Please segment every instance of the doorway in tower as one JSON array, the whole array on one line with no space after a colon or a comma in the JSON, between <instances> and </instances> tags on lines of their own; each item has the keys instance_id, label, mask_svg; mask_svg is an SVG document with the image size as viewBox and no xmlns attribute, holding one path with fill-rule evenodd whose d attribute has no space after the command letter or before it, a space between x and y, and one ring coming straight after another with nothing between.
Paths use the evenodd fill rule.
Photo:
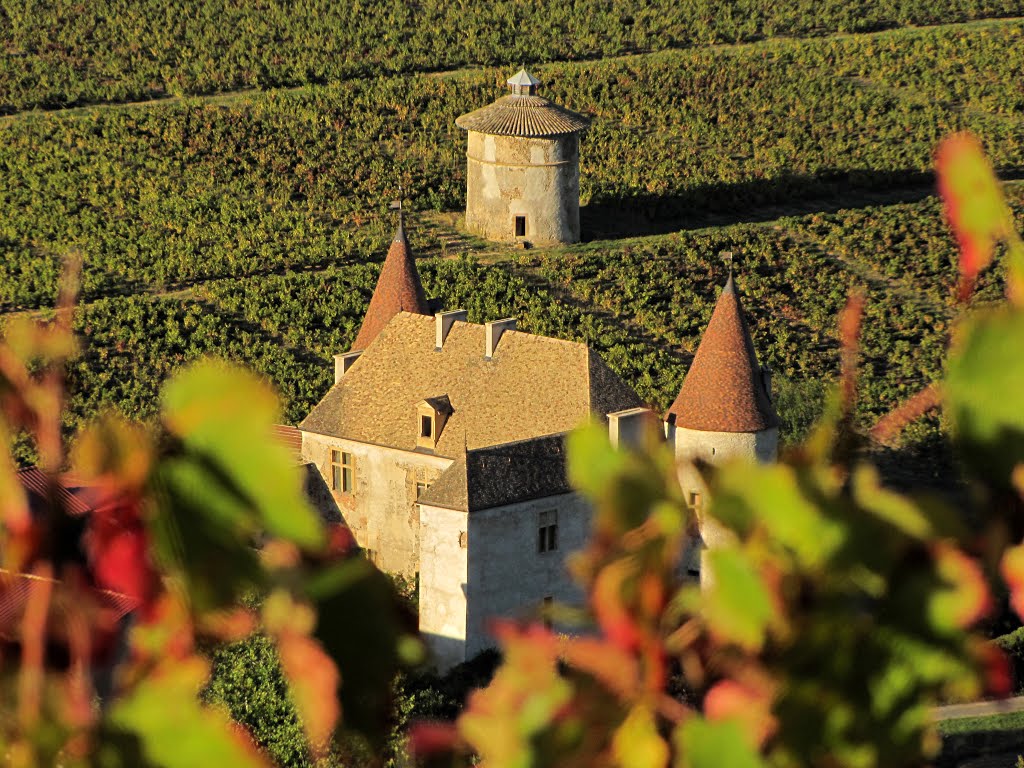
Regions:
<instances>
[{"instance_id":1,"label":"doorway in tower","mask_svg":"<svg viewBox=\"0 0 1024 768\"><path fill-rule=\"evenodd\" d=\"M514 225L515 237L526 237L526 215L518 215L514 217Z\"/></svg>"}]
</instances>

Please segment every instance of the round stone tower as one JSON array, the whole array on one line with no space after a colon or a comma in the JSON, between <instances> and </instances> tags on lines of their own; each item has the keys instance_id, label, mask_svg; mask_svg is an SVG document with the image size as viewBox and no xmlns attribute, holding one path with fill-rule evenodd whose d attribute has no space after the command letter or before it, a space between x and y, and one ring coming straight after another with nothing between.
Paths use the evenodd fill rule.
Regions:
<instances>
[{"instance_id":1,"label":"round stone tower","mask_svg":"<svg viewBox=\"0 0 1024 768\"><path fill-rule=\"evenodd\" d=\"M720 296L679 393L665 416L667 438L673 443L676 456L681 460L680 481L685 498L696 513L704 546L713 547L727 534L702 514L707 498L707 490L700 476L689 462L700 459L710 464L718 464L737 457L768 464L777 459L779 420L771 399L770 371L759 365L737 292L731 274ZM702 581L706 578L705 569L701 568Z\"/></svg>"},{"instance_id":2,"label":"round stone tower","mask_svg":"<svg viewBox=\"0 0 1024 768\"><path fill-rule=\"evenodd\" d=\"M456 124L468 132L466 227L470 232L492 240L525 243L541 246L578 242L580 238L579 213L579 134L589 126L586 118L535 95L540 82L523 69L507 81L511 92L490 105L456 118Z\"/></svg>"}]
</instances>

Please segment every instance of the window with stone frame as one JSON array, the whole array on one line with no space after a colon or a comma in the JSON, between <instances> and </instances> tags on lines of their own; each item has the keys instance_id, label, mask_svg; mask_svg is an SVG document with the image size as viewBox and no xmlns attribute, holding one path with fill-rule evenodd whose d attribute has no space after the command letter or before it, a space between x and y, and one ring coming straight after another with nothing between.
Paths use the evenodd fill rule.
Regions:
<instances>
[{"instance_id":1,"label":"window with stone frame","mask_svg":"<svg viewBox=\"0 0 1024 768\"><path fill-rule=\"evenodd\" d=\"M333 491L344 493L352 493L354 489L354 458L351 453L339 450L331 450L331 487Z\"/></svg>"},{"instance_id":2,"label":"window with stone frame","mask_svg":"<svg viewBox=\"0 0 1024 768\"><path fill-rule=\"evenodd\" d=\"M558 546L558 533L557 510L546 510L539 513L538 522L538 528L537 549L538 553L544 553L557 550Z\"/></svg>"}]
</instances>

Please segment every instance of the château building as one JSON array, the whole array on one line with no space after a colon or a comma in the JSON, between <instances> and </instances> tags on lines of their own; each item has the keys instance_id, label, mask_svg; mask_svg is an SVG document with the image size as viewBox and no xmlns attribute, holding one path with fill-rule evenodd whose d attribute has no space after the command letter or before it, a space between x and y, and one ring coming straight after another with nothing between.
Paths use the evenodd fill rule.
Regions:
<instances>
[{"instance_id":1,"label":"ch\u00e2teau building","mask_svg":"<svg viewBox=\"0 0 1024 768\"><path fill-rule=\"evenodd\" d=\"M299 426L301 458L314 480L309 492L325 516L342 519L369 557L385 571L419 576L420 628L440 667L448 668L493 645L486 627L494 617L535 616L546 602L574 603L581 598L565 568L566 555L583 545L590 525L590 504L566 482L565 441L568 432L590 419L606 422L613 444L629 443L653 417L633 389L584 344L522 332L512 317L471 324L464 310L439 311L423 291L400 212L399 223L353 349L336 356L334 384ZM523 71L509 81L513 94L458 121L470 133L466 224L495 239L532 238L541 243L578 240L578 133L587 125L583 119L535 96L536 80ZM664 432L680 459L702 458L712 463L739 456L772 462L777 450L778 418L771 403L769 372L759 366L734 281L730 275L677 398L664 416ZM697 509L703 540L712 545L720 534L699 515L706 491L699 476L685 469L679 477L688 501ZM518 216L525 216L525 235L519 232Z\"/></svg>"},{"instance_id":2,"label":"ch\u00e2teau building","mask_svg":"<svg viewBox=\"0 0 1024 768\"><path fill-rule=\"evenodd\" d=\"M486 626L494 616L533 616L546 601L575 602L580 598L564 567L565 555L581 546L589 529L590 505L566 482L565 435L590 418L606 422L613 439L626 439L650 413L632 390L587 345L521 332L512 318L471 324L463 310L430 313L404 228L399 224L353 350L336 357L334 385L300 425L302 461L318 469L328 492L320 494L324 514L341 517L370 558L385 571L419 576L420 628L443 669L466 660L492 644ZM740 454L773 460L778 422L770 401L767 376L757 363L732 279L722 294L683 388L666 417L666 431L681 457L703 456L714 461ZM692 477L689 498L698 507L704 490Z\"/></svg>"}]
</instances>

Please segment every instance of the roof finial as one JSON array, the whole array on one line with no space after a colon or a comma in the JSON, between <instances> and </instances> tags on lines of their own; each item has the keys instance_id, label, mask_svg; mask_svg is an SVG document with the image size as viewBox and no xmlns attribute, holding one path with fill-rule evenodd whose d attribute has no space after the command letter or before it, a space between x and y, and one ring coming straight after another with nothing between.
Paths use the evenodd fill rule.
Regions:
<instances>
[{"instance_id":1,"label":"roof finial","mask_svg":"<svg viewBox=\"0 0 1024 768\"><path fill-rule=\"evenodd\" d=\"M735 289L733 279L734 254L732 250L720 252L720 255L726 263L728 267L728 277L727 282L722 292L733 292Z\"/></svg>"},{"instance_id":2,"label":"roof finial","mask_svg":"<svg viewBox=\"0 0 1024 768\"><path fill-rule=\"evenodd\" d=\"M540 83L540 81L527 72L523 66L518 73L507 80L507 83L513 95L534 95Z\"/></svg>"},{"instance_id":3,"label":"roof finial","mask_svg":"<svg viewBox=\"0 0 1024 768\"><path fill-rule=\"evenodd\" d=\"M398 188L399 195L397 200L390 201L389 209L398 212L398 231L395 238L397 240L400 236L404 236L404 208L403 204L404 198L403 184L399 183Z\"/></svg>"}]
</instances>

